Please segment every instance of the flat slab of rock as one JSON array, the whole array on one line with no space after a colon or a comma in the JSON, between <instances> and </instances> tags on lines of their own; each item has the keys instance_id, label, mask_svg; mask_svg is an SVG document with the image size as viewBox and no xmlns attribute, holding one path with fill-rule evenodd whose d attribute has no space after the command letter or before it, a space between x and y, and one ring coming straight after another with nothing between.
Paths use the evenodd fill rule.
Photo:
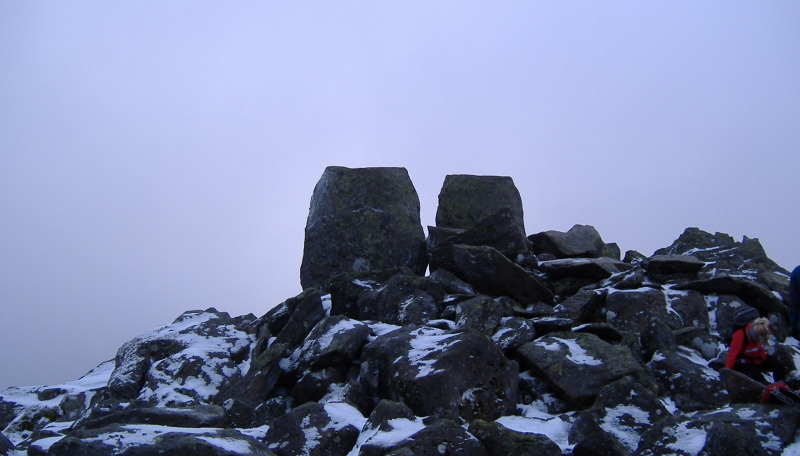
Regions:
<instances>
[{"instance_id":1,"label":"flat slab of rock","mask_svg":"<svg viewBox=\"0 0 800 456\"><path fill-rule=\"evenodd\" d=\"M353 271L358 272L407 267L418 274L424 274L427 262L424 231L420 221L420 205L417 193L405 168L362 168L328 167L318 182L312 195L306 228L303 258L301 266L301 284L304 289L322 285L334 275Z\"/></svg>"}]
</instances>

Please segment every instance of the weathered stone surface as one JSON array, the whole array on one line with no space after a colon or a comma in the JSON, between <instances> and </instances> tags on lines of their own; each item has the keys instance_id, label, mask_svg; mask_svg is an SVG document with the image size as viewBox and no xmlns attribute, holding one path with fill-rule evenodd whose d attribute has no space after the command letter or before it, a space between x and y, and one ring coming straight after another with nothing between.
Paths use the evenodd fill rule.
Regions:
<instances>
[{"instance_id":1,"label":"weathered stone surface","mask_svg":"<svg viewBox=\"0 0 800 456\"><path fill-rule=\"evenodd\" d=\"M604 386L627 375L635 375L641 373L643 369L633 358L629 349L625 347L609 344L593 334L581 333L577 334L562 332L544 336L524 345L518 349L518 353L526 364L549 380L560 392L564 397L574 404L585 404L594 399Z\"/></svg>"},{"instance_id":2,"label":"weathered stone surface","mask_svg":"<svg viewBox=\"0 0 800 456\"><path fill-rule=\"evenodd\" d=\"M304 289L322 285L336 274L351 271L360 272L401 267L407 267L419 274L424 273L427 260L425 253L425 236L420 220L419 198L406 170L402 168L368 168L352 169L341 167L327 167L316 186L312 196L305 234L304 252L301 267L301 284Z\"/></svg>"},{"instance_id":3,"label":"weathered stone surface","mask_svg":"<svg viewBox=\"0 0 800 456\"><path fill-rule=\"evenodd\" d=\"M537 255L542 254L547 254L554 255L557 259L570 258L596 258L601 257L606 250L606 245L595 228L588 225L580 225L576 224L565 233L556 231L547 231L535 234L528 237L532 244L532 249Z\"/></svg>"},{"instance_id":4,"label":"weathered stone surface","mask_svg":"<svg viewBox=\"0 0 800 456\"><path fill-rule=\"evenodd\" d=\"M274 456L265 445L254 438L232 429L208 429L190 433L178 429L163 428L157 435L149 434L147 429L135 426L109 426L102 428L77 430L52 445L47 452L47 456L146 456L155 455L178 456L192 455L205 456L231 456L245 454L257 456Z\"/></svg>"},{"instance_id":5,"label":"weathered stone surface","mask_svg":"<svg viewBox=\"0 0 800 456\"><path fill-rule=\"evenodd\" d=\"M270 450L278 456L345 456L355 444L360 430L349 424L344 424L331 418L325 405L311 402L304 404L275 420L264 438Z\"/></svg>"},{"instance_id":6,"label":"weathered stone surface","mask_svg":"<svg viewBox=\"0 0 800 456\"><path fill-rule=\"evenodd\" d=\"M439 202L436 215L436 226L446 228L469 229L486 217L494 215L503 209L509 209L518 228L525 235L523 209L521 197L511 177L499 176L447 175L439 195Z\"/></svg>"},{"instance_id":7,"label":"weathered stone surface","mask_svg":"<svg viewBox=\"0 0 800 456\"><path fill-rule=\"evenodd\" d=\"M489 338L475 331L453 333L433 328L409 326L381 335L363 348L360 378L379 398L405 402L419 417L431 415L457 417L468 419L482 418L491 420L514 411L517 392L518 365L508 360Z\"/></svg>"},{"instance_id":8,"label":"weathered stone surface","mask_svg":"<svg viewBox=\"0 0 800 456\"><path fill-rule=\"evenodd\" d=\"M496 249L512 261L517 261L517 256L529 251L529 242L524 232L524 228L519 226L514 214L509 208L503 208L496 213L487 216L479 220L471 227L467 229L447 228L428 226L429 237L427 241L428 250L433 250L448 244L462 244L476 246L488 246Z\"/></svg>"},{"instance_id":9,"label":"weathered stone surface","mask_svg":"<svg viewBox=\"0 0 800 456\"><path fill-rule=\"evenodd\" d=\"M677 407L685 411L703 410L722 406L730 401L717 371L705 365L705 361L690 349L681 349L674 352L657 352L647 364L660 388L664 393L669 392Z\"/></svg>"},{"instance_id":10,"label":"weathered stone surface","mask_svg":"<svg viewBox=\"0 0 800 456\"><path fill-rule=\"evenodd\" d=\"M444 287L434 280L410 274L400 273L391 277L386 284L375 290L369 290L361 293L357 301L360 319L379 321L394 324L404 325L409 324L424 324L439 317L439 303L443 301L445 294Z\"/></svg>"},{"instance_id":11,"label":"weathered stone surface","mask_svg":"<svg viewBox=\"0 0 800 456\"><path fill-rule=\"evenodd\" d=\"M773 312L788 317L788 309L783 300L777 297L764 286L747 278L728 276L719 276L709 279L689 282L678 284L672 287L676 290L695 290L705 294L732 295L738 296L748 305L756 308L763 316Z\"/></svg>"},{"instance_id":12,"label":"weathered stone surface","mask_svg":"<svg viewBox=\"0 0 800 456\"><path fill-rule=\"evenodd\" d=\"M334 366L350 366L357 358L371 331L368 326L361 322L339 315L324 318L314 327L304 341L292 354L290 358L293 371L300 373L307 370L317 370Z\"/></svg>"},{"instance_id":13,"label":"weathered stone surface","mask_svg":"<svg viewBox=\"0 0 800 456\"><path fill-rule=\"evenodd\" d=\"M543 261L539 263L539 268L550 277L555 280L567 277L586 278L592 282L608 278L615 274L630 270L631 266L620 261L609 258L581 258L579 259L569 258L559 260Z\"/></svg>"},{"instance_id":14,"label":"weathered stone surface","mask_svg":"<svg viewBox=\"0 0 800 456\"><path fill-rule=\"evenodd\" d=\"M562 302L553 308L557 316L582 321L592 321L602 305L605 303L605 293L594 290L583 290L566 299Z\"/></svg>"},{"instance_id":15,"label":"weathered stone surface","mask_svg":"<svg viewBox=\"0 0 800 456\"><path fill-rule=\"evenodd\" d=\"M616 290L609 293L606 298L607 321L618 328L639 333L643 332L653 320L663 321L671 328L680 328L682 322L680 316L673 312L669 311L665 294L662 290L646 288L634 290Z\"/></svg>"},{"instance_id":16,"label":"weathered stone surface","mask_svg":"<svg viewBox=\"0 0 800 456\"><path fill-rule=\"evenodd\" d=\"M475 330L489 336L493 335L504 317L510 316L512 312L512 306L508 301L501 299L495 299L485 296L480 296L461 302L456 305L456 327L460 329L466 329Z\"/></svg>"},{"instance_id":17,"label":"weathered stone surface","mask_svg":"<svg viewBox=\"0 0 800 456\"><path fill-rule=\"evenodd\" d=\"M722 367L719 371L721 381L728 394L731 403L754 403L759 402L760 396L764 389L764 384L761 383L740 372Z\"/></svg>"},{"instance_id":18,"label":"weathered stone surface","mask_svg":"<svg viewBox=\"0 0 800 456\"><path fill-rule=\"evenodd\" d=\"M543 281L508 259L495 249L485 246L449 245L431 252L431 270L442 268L448 270L472 286L476 291L495 296L508 296L522 304L534 303L538 301L549 303L553 301L552 291L545 285Z\"/></svg>"},{"instance_id":19,"label":"weathered stone surface","mask_svg":"<svg viewBox=\"0 0 800 456\"><path fill-rule=\"evenodd\" d=\"M0 434L0 454L4 454L9 451L13 449L14 445L12 443L6 436L1 433Z\"/></svg>"},{"instance_id":20,"label":"weathered stone surface","mask_svg":"<svg viewBox=\"0 0 800 456\"><path fill-rule=\"evenodd\" d=\"M147 424L188 428L213 427L223 427L227 425L225 412L222 407L214 405L197 405L195 406L175 408L169 407L139 407L135 406L123 409L82 421L80 426L87 429L94 429L116 424Z\"/></svg>"},{"instance_id":21,"label":"weathered stone surface","mask_svg":"<svg viewBox=\"0 0 800 456\"><path fill-rule=\"evenodd\" d=\"M453 455L476 456L487 456L486 450L479 441L456 422L448 419L440 419L426 426L406 439L385 449L383 453L374 453L374 455L399 456L430 456ZM362 453L362 456L368 456Z\"/></svg>"},{"instance_id":22,"label":"weathered stone surface","mask_svg":"<svg viewBox=\"0 0 800 456\"><path fill-rule=\"evenodd\" d=\"M545 435L532 433L524 433L511 430L498 423L481 420L475 420L469 424L468 431L484 444L489 456L525 455L560 456L562 452L558 445Z\"/></svg>"}]
</instances>

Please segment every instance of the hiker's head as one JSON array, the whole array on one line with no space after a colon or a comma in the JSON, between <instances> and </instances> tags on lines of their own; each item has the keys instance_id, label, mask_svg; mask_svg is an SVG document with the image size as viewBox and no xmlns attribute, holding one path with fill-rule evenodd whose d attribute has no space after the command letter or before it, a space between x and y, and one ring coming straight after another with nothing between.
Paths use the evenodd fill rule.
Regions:
<instances>
[{"instance_id":1,"label":"hiker's head","mask_svg":"<svg viewBox=\"0 0 800 456\"><path fill-rule=\"evenodd\" d=\"M750 329L763 343L767 340L772 333L771 332L769 322L767 319L768 318L760 317L753 320Z\"/></svg>"}]
</instances>

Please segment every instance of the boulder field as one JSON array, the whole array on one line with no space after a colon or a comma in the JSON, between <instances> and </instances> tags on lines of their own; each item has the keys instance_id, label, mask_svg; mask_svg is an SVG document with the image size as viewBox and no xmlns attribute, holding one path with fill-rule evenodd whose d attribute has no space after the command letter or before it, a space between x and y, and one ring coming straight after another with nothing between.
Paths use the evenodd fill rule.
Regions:
<instances>
[{"instance_id":1,"label":"boulder field","mask_svg":"<svg viewBox=\"0 0 800 456\"><path fill-rule=\"evenodd\" d=\"M509 455L800 455L797 431L800 409L788 405L758 402L763 385L724 367L726 348L722 340L737 307L752 306L769 319L776 339L768 348L797 378L800 349L788 330L788 271L770 260L756 238L736 241L728 235L688 228L670 245L647 256L631 250L623 254L589 225L576 225L566 232L524 233L522 201L511 177L447 175L440 196L435 225L422 230L418 197L405 168L327 168L312 194L300 278L305 291L257 315L231 316L215 309L186 311L174 321L123 344L114 357L75 381L59 385L8 388L0 393L0 454L65 456L158 455L504 456Z\"/></svg>"}]
</instances>

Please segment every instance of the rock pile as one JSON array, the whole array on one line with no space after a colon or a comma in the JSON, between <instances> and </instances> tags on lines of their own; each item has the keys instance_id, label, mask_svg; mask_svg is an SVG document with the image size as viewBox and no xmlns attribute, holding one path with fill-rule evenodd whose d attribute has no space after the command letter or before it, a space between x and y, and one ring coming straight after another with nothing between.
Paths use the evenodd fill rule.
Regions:
<instances>
[{"instance_id":1,"label":"rock pile","mask_svg":"<svg viewBox=\"0 0 800 456\"><path fill-rule=\"evenodd\" d=\"M419 202L405 170L396 168L362 169L328 168L313 193L301 275L305 290L261 315L233 317L214 309L186 312L173 322L122 345L116 356L75 382L55 386L10 388L0 394L0 455L316 455L351 456L469 455L779 455L794 449L800 410L784 405L758 403L761 385L721 366L725 348L720 340L736 308L749 304L769 318L778 341L771 348L796 376L800 352L787 331L788 272L769 259L756 239L736 240L690 227L671 245L648 257L631 250L624 255L589 225L525 236L520 196L509 177L447 176L441 193L435 227L429 227L427 241L419 224Z\"/></svg>"}]
</instances>

